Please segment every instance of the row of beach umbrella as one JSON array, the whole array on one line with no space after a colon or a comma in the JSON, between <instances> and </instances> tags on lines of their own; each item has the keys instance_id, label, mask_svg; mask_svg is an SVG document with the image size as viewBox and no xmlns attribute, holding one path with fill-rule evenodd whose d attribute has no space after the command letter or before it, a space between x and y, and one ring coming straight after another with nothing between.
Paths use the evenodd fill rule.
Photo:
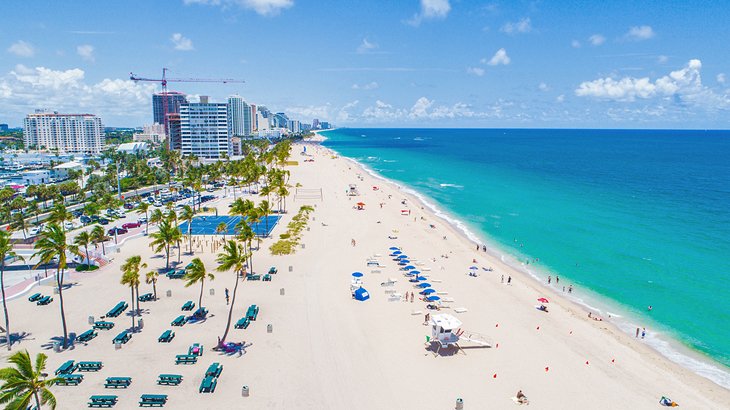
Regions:
<instances>
[{"instance_id":1,"label":"row of beach umbrella","mask_svg":"<svg viewBox=\"0 0 730 410\"><path fill-rule=\"evenodd\" d=\"M432 294L437 292L432 288L430 283L426 282L427 278L423 276L420 276L421 272L416 270L415 266L411 265L407 255L404 254L400 248L394 246L389 248L390 256L397 260L399 266L403 266L400 269L405 271L405 275L411 277L410 282L417 283L416 287L423 289L420 293L424 295L427 302L434 302L440 300L440 297Z\"/></svg>"}]
</instances>

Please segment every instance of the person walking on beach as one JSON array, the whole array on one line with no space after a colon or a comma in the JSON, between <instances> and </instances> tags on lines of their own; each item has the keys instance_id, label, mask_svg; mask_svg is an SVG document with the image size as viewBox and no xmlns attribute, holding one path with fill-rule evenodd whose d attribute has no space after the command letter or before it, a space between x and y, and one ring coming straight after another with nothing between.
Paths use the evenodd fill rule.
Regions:
<instances>
[{"instance_id":1,"label":"person walking on beach","mask_svg":"<svg viewBox=\"0 0 730 410\"><path fill-rule=\"evenodd\" d=\"M501 283L504 283L504 275L501 275Z\"/></svg>"},{"instance_id":2,"label":"person walking on beach","mask_svg":"<svg viewBox=\"0 0 730 410\"><path fill-rule=\"evenodd\" d=\"M644 328L642 328L641 337L643 340L645 337L646 333L646 329Z\"/></svg>"},{"instance_id":3,"label":"person walking on beach","mask_svg":"<svg viewBox=\"0 0 730 410\"><path fill-rule=\"evenodd\" d=\"M568 289L568 293L572 293L573 288L572 285L573 284L569 285Z\"/></svg>"},{"instance_id":4,"label":"person walking on beach","mask_svg":"<svg viewBox=\"0 0 730 410\"><path fill-rule=\"evenodd\" d=\"M356 242L354 238L352 239L351 240L351 246L354 246L352 247L356 246Z\"/></svg>"},{"instance_id":5,"label":"person walking on beach","mask_svg":"<svg viewBox=\"0 0 730 410\"><path fill-rule=\"evenodd\" d=\"M635 337L638 338L639 336L640 330L641 329L637 327L636 329L636 333Z\"/></svg>"},{"instance_id":6,"label":"person walking on beach","mask_svg":"<svg viewBox=\"0 0 730 410\"><path fill-rule=\"evenodd\" d=\"M430 318L430 313L426 313L424 319L424 325L428 325Z\"/></svg>"},{"instance_id":7,"label":"person walking on beach","mask_svg":"<svg viewBox=\"0 0 730 410\"><path fill-rule=\"evenodd\" d=\"M415 293L411 292L410 297L410 302L413 303L414 301L414 294Z\"/></svg>"},{"instance_id":8,"label":"person walking on beach","mask_svg":"<svg viewBox=\"0 0 730 410\"><path fill-rule=\"evenodd\" d=\"M559 276L556 276L556 285L560 284L559 283Z\"/></svg>"},{"instance_id":9,"label":"person walking on beach","mask_svg":"<svg viewBox=\"0 0 730 410\"><path fill-rule=\"evenodd\" d=\"M225 288L224 294L225 292L226 305L229 305L229 292L228 288Z\"/></svg>"},{"instance_id":10,"label":"person walking on beach","mask_svg":"<svg viewBox=\"0 0 730 410\"><path fill-rule=\"evenodd\" d=\"M510 285L511 283L511 276L508 276L507 284Z\"/></svg>"},{"instance_id":11,"label":"person walking on beach","mask_svg":"<svg viewBox=\"0 0 730 410\"><path fill-rule=\"evenodd\" d=\"M547 281L548 285L552 284L551 283L551 277L549 274Z\"/></svg>"}]
</instances>

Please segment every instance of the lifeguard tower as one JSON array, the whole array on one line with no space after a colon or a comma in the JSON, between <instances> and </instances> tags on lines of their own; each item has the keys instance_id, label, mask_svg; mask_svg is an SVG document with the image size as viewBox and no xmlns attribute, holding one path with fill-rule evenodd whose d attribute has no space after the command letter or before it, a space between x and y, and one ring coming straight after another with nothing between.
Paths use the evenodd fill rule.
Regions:
<instances>
[{"instance_id":1,"label":"lifeguard tower","mask_svg":"<svg viewBox=\"0 0 730 410\"><path fill-rule=\"evenodd\" d=\"M446 314L436 314L431 317L430 322L432 329L432 335L429 342L438 344L435 354L437 355L442 348L448 348L450 345L455 347L460 351L464 352L458 342L463 341L471 342L477 346L474 347L491 347L491 342L484 336L480 334L462 329L462 322L453 316Z\"/></svg>"}]
</instances>

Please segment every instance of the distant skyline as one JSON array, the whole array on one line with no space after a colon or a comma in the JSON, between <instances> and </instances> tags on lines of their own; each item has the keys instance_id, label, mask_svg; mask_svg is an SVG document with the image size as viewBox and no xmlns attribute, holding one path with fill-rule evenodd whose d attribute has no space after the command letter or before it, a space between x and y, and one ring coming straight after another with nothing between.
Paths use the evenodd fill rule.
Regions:
<instances>
[{"instance_id":1,"label":"distant skyline","mask_svg":"<svg viewBox=\"0 0 730 410\"><path fill-rule=\"evenodd\" d=\"M0 39L0 122L20 127L23 117L38 108L98 114L106 126L140 126L152 122L151 94L159 89L159 84L130 82L129 71L144 77L159 77L163 66L170 69L169 77L245 79L245 84L170 83L167 88L193 96L208 95L218 103L233 94L306 123L315 118L342 126L363 127L689 128L730 129L730 56L728 50L730 3L723 1L651 1L635 2L416 0L365 2L281 0L184 0L75 3L29 0L4 3Z\"/></svg>"}]
</instances>

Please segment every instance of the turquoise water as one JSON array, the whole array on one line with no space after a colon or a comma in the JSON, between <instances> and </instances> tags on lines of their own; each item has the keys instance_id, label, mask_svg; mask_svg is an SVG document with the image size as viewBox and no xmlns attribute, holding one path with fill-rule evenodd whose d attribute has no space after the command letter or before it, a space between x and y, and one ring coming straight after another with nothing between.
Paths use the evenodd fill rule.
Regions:
<instances>
[{"instance_id":1,"label":"turquoise water","mask_svg":"<svg viewBox=\"0 0 730 410\"><path fill-rule=\"evenodd\" d=\"M323 133L328 139L323 145L360 162L377 173L416 190L481 237L495 242L499 248L524 264L538 278L559 273L562 285L574 284L573 297L621 317L619 325L626 330L645 325L649 331L648 343L653 343L663 354L730 388L730 250L730 131L590 130L340 129ZM709 366L691 359L665 343L672 340L712 358L717 363Z\"/></svg>"}]
</instances>

